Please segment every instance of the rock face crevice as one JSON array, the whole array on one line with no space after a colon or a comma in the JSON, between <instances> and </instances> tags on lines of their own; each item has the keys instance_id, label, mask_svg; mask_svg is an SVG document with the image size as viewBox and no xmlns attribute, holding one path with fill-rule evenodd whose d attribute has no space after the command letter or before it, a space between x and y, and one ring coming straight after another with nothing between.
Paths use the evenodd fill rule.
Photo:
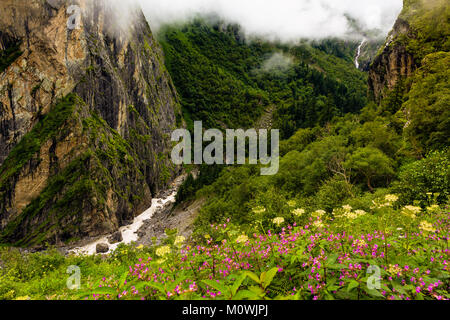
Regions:
<instances>
[{"instance_id":1,"label":"rock face crevice","mask_svg":"<svg viewBox=\"0 0 450 320\"><path fill-rule=\"evenodd\" d=\"M118 10L106 1L79 0L81 11L79 28L72 30L66 26L70 15L64 1L21 0L0 0L0 50L5 51L14 43L20 43L19 56L0 73L0 241L25 245L73 240L86 236L96 236L112 232L151 204L151 197L167 184L179 168L172 167L170 160L170 132L175 128L179 105L178 98L164 64L162 51L153 37L145 17L136 6ZM116 23L123 20L123 15L127 16L127 23Z\"/></svg>"}]
</instances>

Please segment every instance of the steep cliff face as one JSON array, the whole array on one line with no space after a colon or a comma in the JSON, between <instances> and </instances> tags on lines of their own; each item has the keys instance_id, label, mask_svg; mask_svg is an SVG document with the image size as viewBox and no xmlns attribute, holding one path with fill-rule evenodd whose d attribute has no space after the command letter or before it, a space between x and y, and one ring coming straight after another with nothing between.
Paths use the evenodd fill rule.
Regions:
<instances>
[{"instance_id":1,"label":"steep cliff face","mask_svg":"<svg viewBox=\"0 0 450 320\"><path fill-rule=\"evenodd\" d=\"M410 78L422 64L422 60L429 54L439 51L448 51L450 46L448 25L449 13L449 5L447 0L404 0L404 5L401 13L387 39L385 44L375 59L370 68L369 73L369 90L377 102L379 102L388 95L390 91L394 89L402 79Z\"/></svg>"},{"instance_id":2,"label":"steep cliff face","mask_svg":"<svg viewBox=\"0 0 450 320\"><path fill-rule=\"evenodd\" d=\"M393 115L392 119L398 130L402 130L404 137L415 156L422 157L432 150L445 148L450 142L448 132L450 132L450 84L448 80L450 76L450 30L448 26L450 22L450 7L447 0L404 0L404 8L387 40L386 44L371 66L369 78L369 87L376 101L380 104L382 112L388 111Z\"/></svg>"},{"instance_id":3,"label":"steep cliff face","mask_svg":"<svg viewBox=\"0 0 450 320\"><path fill-rule=\"evenodd\" d=\"M417 63L413 55L407 51L405 42L394 41L401 37L413 37L409 23L403 19L399 18L396 22L393 29L389 35L387 42L382 50L383 50L375 59L369 71L369 89L373 94L373 98L378 102L387 95L385 94L394 88L401 78L407 77L412 75L417 67Z\"/></svg>"},{"instance_id":4,"label":"steep cliff face","mask_svg":"<svg viewBox=\"0 0 450 320\"><path fill-rule=\"evenodd\" d=\"M25 245L72 240L85 236L94 236L113 231L149 205L153 194L166 184L177 170L169 161L170 133L175 127L179 109L177 96L169 76L164 66L162 54L141 11L137 8L116 8L117 2L83 0L79 2L80 11L79 28L68 28L68 24L77 21L76 11L69 11L65 1L19 0L0 0L0 56L3 62L0 78L0 232L2 241Z\"/></svg>"}]
</instances>

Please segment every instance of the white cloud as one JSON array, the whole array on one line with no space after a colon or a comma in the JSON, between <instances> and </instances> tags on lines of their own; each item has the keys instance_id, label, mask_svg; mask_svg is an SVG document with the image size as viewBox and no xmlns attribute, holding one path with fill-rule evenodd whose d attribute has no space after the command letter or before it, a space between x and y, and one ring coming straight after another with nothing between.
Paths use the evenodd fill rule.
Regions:
<instances>
[{"instance_id":1,"label":"white cloud","mask_svg":"<svg viewBox=\"0 0 450 320\"><path fill-rule=\"evenodd\" d=\"M351 32L346 15L356 19L358 23L366 29L380 29L384 36L390 30L402 7L403 0L138 0L141 4L148 19L153 29L157 29L162 24L188 19L194 15L214 13L228 21L239 23L247 34L261 36L288 41L304 38L345 37Z\"/></svg>"}]
</instances>

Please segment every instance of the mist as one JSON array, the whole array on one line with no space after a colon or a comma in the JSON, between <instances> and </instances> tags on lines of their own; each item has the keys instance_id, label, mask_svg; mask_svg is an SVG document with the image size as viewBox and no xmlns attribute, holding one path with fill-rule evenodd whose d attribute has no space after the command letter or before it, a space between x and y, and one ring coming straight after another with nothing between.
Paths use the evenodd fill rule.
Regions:
<instances>
[{"instance_id":1,"label":"mist","mask_svg":"<svg viewBox=\"0 0 450 320\"><path fill-rule=\"evenodd\" d=\"M271 40L290 41L296 41L300 39L320 39L332 37L345 38L358 38L365 32L370 31L372 35L383 37L389 32L402 8L403 0L265 0L126 0L130 1L138 1L141 5L148 20L153 30L157 31L163 24L187 21L196 15L216 15L230 23L238 23L247 35L267 38ZM357 23L349 23L352 19Z\"/></svg>"}]
</instances>

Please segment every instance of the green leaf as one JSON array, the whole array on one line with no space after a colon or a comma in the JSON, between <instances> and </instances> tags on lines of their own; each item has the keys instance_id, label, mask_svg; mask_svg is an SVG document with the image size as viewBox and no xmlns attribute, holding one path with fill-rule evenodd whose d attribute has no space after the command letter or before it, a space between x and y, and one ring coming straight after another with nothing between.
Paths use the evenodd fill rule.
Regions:
<instances>
[{"instance_id":1,"label":"green leaf","mask_svg":"<svg viewBox=\"0 0 450 320\"><path fill-rule=\"evenodd\" d=\"M359 286L359 282L355 280L351 280L348 286L347 291L348 292L349 292L355 288Z\"/></svg>"},{"instance_id":2,"label":"green leaf","mask_svg":"<svg viewBox=\"0 0 450 320\"><path fill-rule=\"evenodd\" d=\"M257 286L252 286L248 288L250 289L249 290L254 293L260 297L264 295L264 293L263 289Z\"/></svg>"},{"instance_id":3,"label":"green leaf","mask_svg":"<svg viewBox=\"0 0 450 320\"><path fill-rule=\"evenodd\" d=\"M248 290L241 290L243 291L239 291L233 298L233 300L241 300L248 299L252 300L259 299L259 295L258 295L255 293Z\"/></svg>"},{"instance_id":4,"label":"green leaf","mask_svg":"<svg viewBox=\"0 0 450 320\"><path fill-rule=\"evenodd\" d=\"M250 271L246 271L245 274L254 281L259 284L261 283L260 278L254 273Z\"/></svg>"},{"instance_id":5,"label":"green leaf","mask_svg":"<svg viewBox=\"0 0 450 320\"><path fill-rule=\"evenodd\" d=\"M202 283L203 283L212 288L213 288L218 291L225 295L229 295L230 291L229 288L228 288L223 285L219 283L215 280L211 280L207 279L208 280L203 280Z\"/></svg>"},{"instance_id":6,"label":"green leaf","mask_svg":"<svg viewBox=\"0 0 450 320\"><path fill-rule=\"evenodd\" d=\"M378 290L370 289L366 288L368 289L365 289L365 292L370 295L376 297L382 298L385 299L385 298Z\"/></svg>"},{"instance_id":7,"label":"green leaf","mask_svg":"<svg viewBox=\"0 0 450 320\"><path fill-rule=\"evenodd\" d=\"M276 268L273 268L266 273L265 272L265 276L261 283L262 283L263 288L265 289L270 285L278 271L278 268L274 267Z\"/></svg>"},{"instance_id":8,"label":"green leaf","mask_svg":"<svg viewBox=\"0 0 450 320\"><path fill-rule=\"evenodd\" d=\"M146 285L152 288L157 290L162 294L165 296L167 293L164 286L161 284L154 282L145 282Z\"/></svg>"},{"instance_id":9,"label":"green leaf","mask_svg":"<svg viewBox=\"0 0 450 320\"><path fill-rule=\"evenodd\" d=\"M91 291L91 294L95 294L112 295L117 295L117 290L114 289L109 287L100 287L102 288L97 288Z\"/></svg>"},{"instance_id":10,"label":"green leaf","mask_svg":"<svg viewBox=\"0 0 450 320\"><path fill-rule=\"evenodd\" d=\"M122 275L119 281L119 289L121 289L125 286L125 282L128 276L129 272L128 271L123 274Z\"/></svg>"},{"instance_id":11,"label":"green leaf","mask_svg":"<svg viewBox=\"0 0 450 320\"><path fill-rule=\"evenodd\" d=\"M235 281L232 286L231 289L233 297L235 295L236 295L237 292L242 283L246 278L246 276L245 274L241 274Z\"/></svg>"}]
</instances>

